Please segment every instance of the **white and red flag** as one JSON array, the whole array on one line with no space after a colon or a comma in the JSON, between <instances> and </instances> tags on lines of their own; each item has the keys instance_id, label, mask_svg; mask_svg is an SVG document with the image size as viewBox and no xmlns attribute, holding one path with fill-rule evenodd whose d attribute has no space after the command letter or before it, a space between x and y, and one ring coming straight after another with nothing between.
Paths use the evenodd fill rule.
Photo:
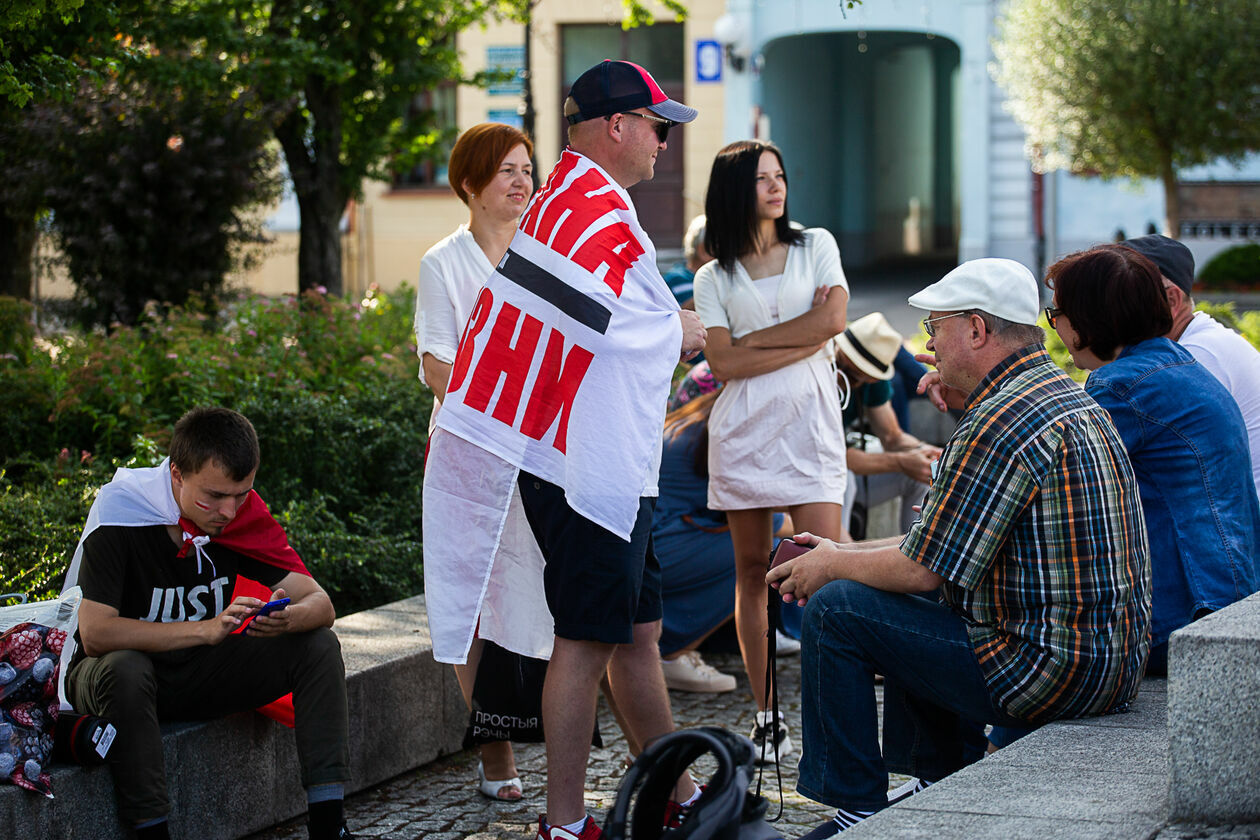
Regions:
<instances>
[{"instance_id":1,"label":"white and red flag","mask_svg":"<svg viewBox=\"0 0 1260 840\"><path fill-rule=\"evenodd\" d=\"M504 618L501 634L487 624L493 609L482 611L518 470L524 470L564 488L569 505L577 512L628 541L642 495L655 495L665 408L682 338L678 304L657 269L655 249L639 224L629 194L591 160L568 149L534 198L508 251L482 289L465 327L426 462L424 514L426 602L437 660L463 663L480 614L482 636L516 649ZM524 590L541 594L541 569L537 569L538 585Z\"/></svg>"}]
</instances>

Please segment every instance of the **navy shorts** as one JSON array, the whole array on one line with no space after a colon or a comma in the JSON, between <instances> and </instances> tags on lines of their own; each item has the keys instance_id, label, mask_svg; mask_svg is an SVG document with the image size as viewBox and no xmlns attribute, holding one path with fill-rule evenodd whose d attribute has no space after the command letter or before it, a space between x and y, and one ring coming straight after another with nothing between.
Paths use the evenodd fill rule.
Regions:
<instances>
[{"instance_id":1,"label":"navy shorts","mask_svg":"<svg viewBox=\"0 0 1260 840\"><path fill-rule=\"evenodd\" d=\"M629 543L574 511L567 502L562 488L521 470L518 483L525 513L545 560L544 586L557 637L577 641L593 641L612 644L632 644L634 625L655 622L662 618L661 573L652 543L651 528L656 498L642 497Z\"/></svg>"}]
</instances>

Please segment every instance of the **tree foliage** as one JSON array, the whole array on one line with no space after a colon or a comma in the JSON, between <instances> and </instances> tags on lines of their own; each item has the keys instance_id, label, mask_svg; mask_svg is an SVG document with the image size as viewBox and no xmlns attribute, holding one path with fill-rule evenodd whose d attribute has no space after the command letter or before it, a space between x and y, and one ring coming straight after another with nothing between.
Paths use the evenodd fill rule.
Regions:
<instances>
[{"instance_id":1,"label":"tree foliage","mask_svg":"<svg viewBox=\"0 0 1260 840\"><path fill-rule=\"evenodd\" d=\"M36 236L35 215L40 208L39 191L31 185L13 184L9 174L14 166L23 166L31 148L19 140L29 105L73 96L84 80L98 78L131 50L126 41L114 37L118 31L115 20L116 7L112 0L98 0L84 5L83 0L9 0L0 3L0 133L6 135L0 139L0 294L29 298L32 282L32 255Z\"/></svg>"},{"instance_id":2,"label":"tree foliage","mask_svg":"<svg viewBox=\"0 0 1260 840\"><path fill-rule=\"evenodd\" d=\"M1175 174L1179 169L1260 149L1260 5L1254 0L1011 0L999 21L994 76L1008 94L1010 110L1026 131L1028 154L1040 171L1062 168L1109 177L1154 177L1163 180L1166 204L1166 232L1176 236L1179 224Z\"/></svg>"},{"instance_id":3,"label":"tree foliage","mask_svg":"<svg viewBox=\"0 0 1260 840\"><path fill-rule=\"evenodd\" d=\"M65 50L67 44L78 46L74 37L66 38L83 0L10 0L0 5L0 100L18 107L23 106L44 89L56 86L78 75L78 69L73 59L75 49ZM57 49L55 44L60 41L63 49Z\"/></svg>"},{"instance_id":4,"label":"tree foliage","mask_svg":"<svg viewBox=\"0 0 1260 840\"><path fill-rule=\"evenodd\" d=\"M84 324L135 323L149 301L182 305L192 296L207 303L215 298L242 245L260 239L260 220L251 208L278 196L277 157L268 144L270 128L246 99L156 90L137 85L85 86L80 96L71 102L42 104L26 109L21 127L28 154L9 173L10 184L40 188L42 205L52 213L54 232L74 282Z\"/></svg>"},{"instance_id":5,"label":"tree foliage","mask_svg":"<svg viewBox=\"0 0 1260 840\"><path fill-rule=\"evenodd\" d=\"M136 3L130 23L136 36L155 46L160 54L176 53L181 61L165 66L181 83L248 91L276 113L275 134L283 150L300 211L299 284L303 290L322 286L335 294L341 291L341 253L338 223L348 200L359 194L364 177L386 177L387 163L397 155L424 150L432 115L414 107L417 97L445 82L465 80L454 38L460 31L489 17L521 14L526 0L362 0L358 2L275 0L154 0Z\"/></svg>"}]
</instances>

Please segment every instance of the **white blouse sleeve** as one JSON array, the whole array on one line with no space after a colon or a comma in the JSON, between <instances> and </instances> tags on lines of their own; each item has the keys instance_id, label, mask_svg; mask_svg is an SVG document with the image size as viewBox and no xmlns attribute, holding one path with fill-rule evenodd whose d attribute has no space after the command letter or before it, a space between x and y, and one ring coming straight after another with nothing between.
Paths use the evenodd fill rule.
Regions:
<instances>
[{"instance_id":1,"label":"white blouse sleeve","mask_svg":"<svg viewBox=\"0 0 1260 840\"><path fill-rule=\"evenodd\" d=\"M417 339L417 354L422 358L426 352L445 364L453 364L462 326L457 320L445 266L439 256L429 252L423 257L420 266L414 325ZM424 382L423 364L421 365L420 378Z\"/></svg>"},{"instance_id":2,"label":"white blouse sleeve","mask_svg":"<svg viewBox=\"0 0 1260 840\"><path fill-rule=\"evenodd\" d=\"M722 271L717 261L713 260L703 266L697 271L694 279L693 294L695 309L706 329L718 327L730 329L728 315L720 299L718 288L719 281L722 276Z\"/></svg>"},{"instance_id":3,"label":"white blouse sleeve","mask_svg":"<svg viewBox=\"0 0 1260 840\"><path fill-rule=\"evenodd\" d=\"M809 246L816 287L824 284L831 287L840 286L848 294L849 288L841 263L839 249L833 236L828 230L821 228L813 228L808 230L806 235L810 237Z\"/></svg>"}]
</instances>

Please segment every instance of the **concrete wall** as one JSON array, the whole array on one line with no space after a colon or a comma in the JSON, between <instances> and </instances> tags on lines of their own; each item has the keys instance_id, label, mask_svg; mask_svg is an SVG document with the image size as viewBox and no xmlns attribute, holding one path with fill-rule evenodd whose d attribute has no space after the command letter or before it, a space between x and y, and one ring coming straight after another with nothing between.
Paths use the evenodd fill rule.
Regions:
<instances>
[{"instance_id":1,"label":"concrete wall","mask_svg":"<svg viewBox=\"0 0 1260 840\"><path fill-rule=\"evenodd\" d=\"M1170 816L1173 821L1231 824L1260 822L1260 796L1255 788L1260 776L1260 651L1260 592L1172 633L1169 652L1168 717L1170 772Z\"/></svg>"}]
</instances>

